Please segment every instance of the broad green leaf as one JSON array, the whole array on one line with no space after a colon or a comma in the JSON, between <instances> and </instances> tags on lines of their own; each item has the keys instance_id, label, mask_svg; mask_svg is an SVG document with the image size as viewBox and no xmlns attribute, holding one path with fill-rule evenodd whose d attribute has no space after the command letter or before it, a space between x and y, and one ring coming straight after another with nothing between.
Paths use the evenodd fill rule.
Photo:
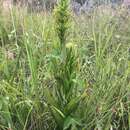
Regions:
<instances>
[{"instance_id":1,"label":"broad green leaf","mask_svg":"<svg viewBox=\"0 0 130 130\"><path fill-rule=\"evenodd\" d=\"M69 116L65 119L64 126L63 130L66 130L72 126L80 125L79 126L81 125L79 121L76 119L72 117Z\"/></svg>"},{"instance_id":2,"label":"broad green leaf","mask_svg":"<svg viewBox=\"0 0 130 130\"><path fill-rule=\"evenodd\" d=\"M63 127L65 116L63 113L64 112L62 112L57 108L53 106L51 106L50 109L53 116L55 120L58 125L58 126L61 130Z\"/></svg>"},{"instance_id":3,"label":"broad green leaf","mask_svg":"<svg viewBox=\"0 0 130 130\"><path fill-rule=\"evenodd\" d=\"M68 115L72 113L73 111L74 113L77 108L81 98L79 97L75 97L77 98L72 99L66 106L64 110L65 110L66 115Z\"/></svg>"}]
</instances>

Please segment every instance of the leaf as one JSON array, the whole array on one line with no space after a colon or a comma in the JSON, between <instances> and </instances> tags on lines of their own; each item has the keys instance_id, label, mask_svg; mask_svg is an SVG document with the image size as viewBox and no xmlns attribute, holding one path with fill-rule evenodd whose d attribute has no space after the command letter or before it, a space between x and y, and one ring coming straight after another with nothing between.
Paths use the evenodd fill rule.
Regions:
<instances>
[{"instance_id":1,"label":"leaf","mask_svg":"<svg viewBox=\"0 0 130 130\"><path fill-rule=\"evenodd\" d=\"M59 129L63 129L63 127L65 116L63 112L60 112L62 111L57 108L53 106L51 106L50 109L53 116L55 120L58 125Z\"/></svg>"},{"instance_id":2,"label":"leaf","mask_svg":"<svg viewBox=\"0 0 130 130\"><path fill-rule=\"evenodd\" d=\"M0 46L4 43L5 44L9 43L9 40L8 33L5 28L6 27L3 27L0 23Z\"/></svg>"},{"instance_id":3,"label":"leaf","mask_svg":"<svg viewBox=\"0 0 130 130\"><path fill-rule=\"evenodd\" d=\"M47 100L48 104L48 106L53 117L58 125L59 129L62 129L63 127L64 120L65 116L60 109L59 110L58 104L54 96L48 88L46 88L45 91L45 96Z\"/></svg>"},{"instance_id":4,"label":"leaf","mask_svg":"<svg viewBox=\"0 0 130 130\"><path fill-rule=\"evenodd\" d=\"M58 107L58 104L55 98L52 93L51 94L49 88L46 88L45 91L45 96L47 100L48 103L53 106Z\"/></svg>"},{"instance_id":5,"label":"leaf","mask_svg":"<svg viewBox=\"0 0 130 130\"><path fill-rule=\"evenodd\" d=\"M68 116L65 121L64 124L63 130L66 130L72 126L80 125L79 126L81 125L79 121L76 119L69 116Z\"/></svg>"},{"instance_id":6,"label":"leaf","mask_svg":"<svg viewBox=\"0 0 130 130\"><path fill-rule=\"evenodd\" d=\"M9 128L12 128L13 124L11 117L11 114L9 110L9 104L8 106L9 102L9 101L8 97L0 97L0 101L2 105L1 110L2 108L2 112L3 111L1 115L2 115L3 118L6 122Z\"/></svg>"},{"instance_id":7,"label":"leaf","mask_svg":"<svg viewBox=\"0 0 130 130\"><path fill-rule=\"evenodd\" d=\"M2 104L3 106L2 100L0 97L0 111L2 108Z\"/></svg>"},{"instance_id":8,"label":"leaf","mask_svg":"<svg viewBox=\"0 0 130 130\"><path fill-rule=\"evenodd\" d=\"M55 110L55 111L59 113L60 116L61 114L61 117L65 118L65 115L57 108L53 106L51 108Z\"/></svg>"},{"instance_id":9,"label":"leaf","mask_svg":"<svg viewBox=\"0 0 130 130\"><path fill-rule=\"evenodd\" d=\"M68 115L75 111L77 108L81 98L79 97L75 97L77 98L72 99L66 106L64 110L65 110L66 115Z\"/></svg>"}]
</instances>

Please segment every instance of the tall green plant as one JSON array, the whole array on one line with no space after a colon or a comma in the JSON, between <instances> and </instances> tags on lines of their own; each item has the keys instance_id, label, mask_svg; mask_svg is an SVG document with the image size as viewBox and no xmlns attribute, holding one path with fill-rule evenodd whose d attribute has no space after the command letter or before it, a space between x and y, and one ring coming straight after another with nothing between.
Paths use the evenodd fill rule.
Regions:
<instances>
[{"instance_id":1,"label":"tall green plant","mask_svg":"<svg viewBox=\"0 0 130 130\"><path fill-rule=\"evenodd\" d=\"M55 31L58 37L59 41L59 47L55 48L54 52L51 56L51 65L50 69L52 74L55 81L55 85L53 87L51 92L47 87L46 94L47 99L49 107L49 108L54 118L57 125L57 129L60 130L70 130L74 127L81 124L75 118L74 114L78 106L79 102L81 98L78 94L77 83L76 84L78 67L77 68L78 61L77 63L76 49L73 43L67 43L67 40L69 31L68 29L70 25L70 18L69 1L67 0L61 0L56 8L54 12L55 20Z\"/></svg>"}]
</instances>

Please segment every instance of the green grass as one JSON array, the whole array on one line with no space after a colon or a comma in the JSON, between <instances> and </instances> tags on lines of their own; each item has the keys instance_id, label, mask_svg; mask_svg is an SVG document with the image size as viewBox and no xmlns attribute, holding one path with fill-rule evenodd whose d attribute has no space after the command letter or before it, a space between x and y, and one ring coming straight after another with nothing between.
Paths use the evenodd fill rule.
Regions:
<instances>
[{"instance_id":1,"label":"green grass","mask_svg":"<svg viewBox=\"0 0 130 130\"><path fill-rule=\"evenodd\" d=\"M28 14L25 10L14 8L5 18L5 15L1 14L0 21L0 130L8 130L9 128L13 130L111 130L130 130L130 114L129 110L130 104L129 102L130 98L130 41L130 17L125 15L126 11L121 9L117 10L116 15L112 16L110 10L102 12L100 9L93 12L89 15L74 16L69 10L67 6L61 7L59 5L54 14L44 13L35 14L37 13Z\"/></svg>"}]
</instances>

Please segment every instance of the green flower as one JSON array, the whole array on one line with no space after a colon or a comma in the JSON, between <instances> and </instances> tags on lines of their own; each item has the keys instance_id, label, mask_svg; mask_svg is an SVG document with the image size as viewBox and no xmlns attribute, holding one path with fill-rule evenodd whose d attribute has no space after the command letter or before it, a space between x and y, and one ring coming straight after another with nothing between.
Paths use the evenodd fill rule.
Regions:
<instances>
[{"instance_id":1,"label":"green flower","mask_svg":"<svg viewBox=\"0 0 130 130\"><path fill-rule=\"evenodd\" d=\"M66 48L70 48L69 49L74 47L74 44L71 42L70 42L66 44Z\"/></svg>"}]
</instances>

